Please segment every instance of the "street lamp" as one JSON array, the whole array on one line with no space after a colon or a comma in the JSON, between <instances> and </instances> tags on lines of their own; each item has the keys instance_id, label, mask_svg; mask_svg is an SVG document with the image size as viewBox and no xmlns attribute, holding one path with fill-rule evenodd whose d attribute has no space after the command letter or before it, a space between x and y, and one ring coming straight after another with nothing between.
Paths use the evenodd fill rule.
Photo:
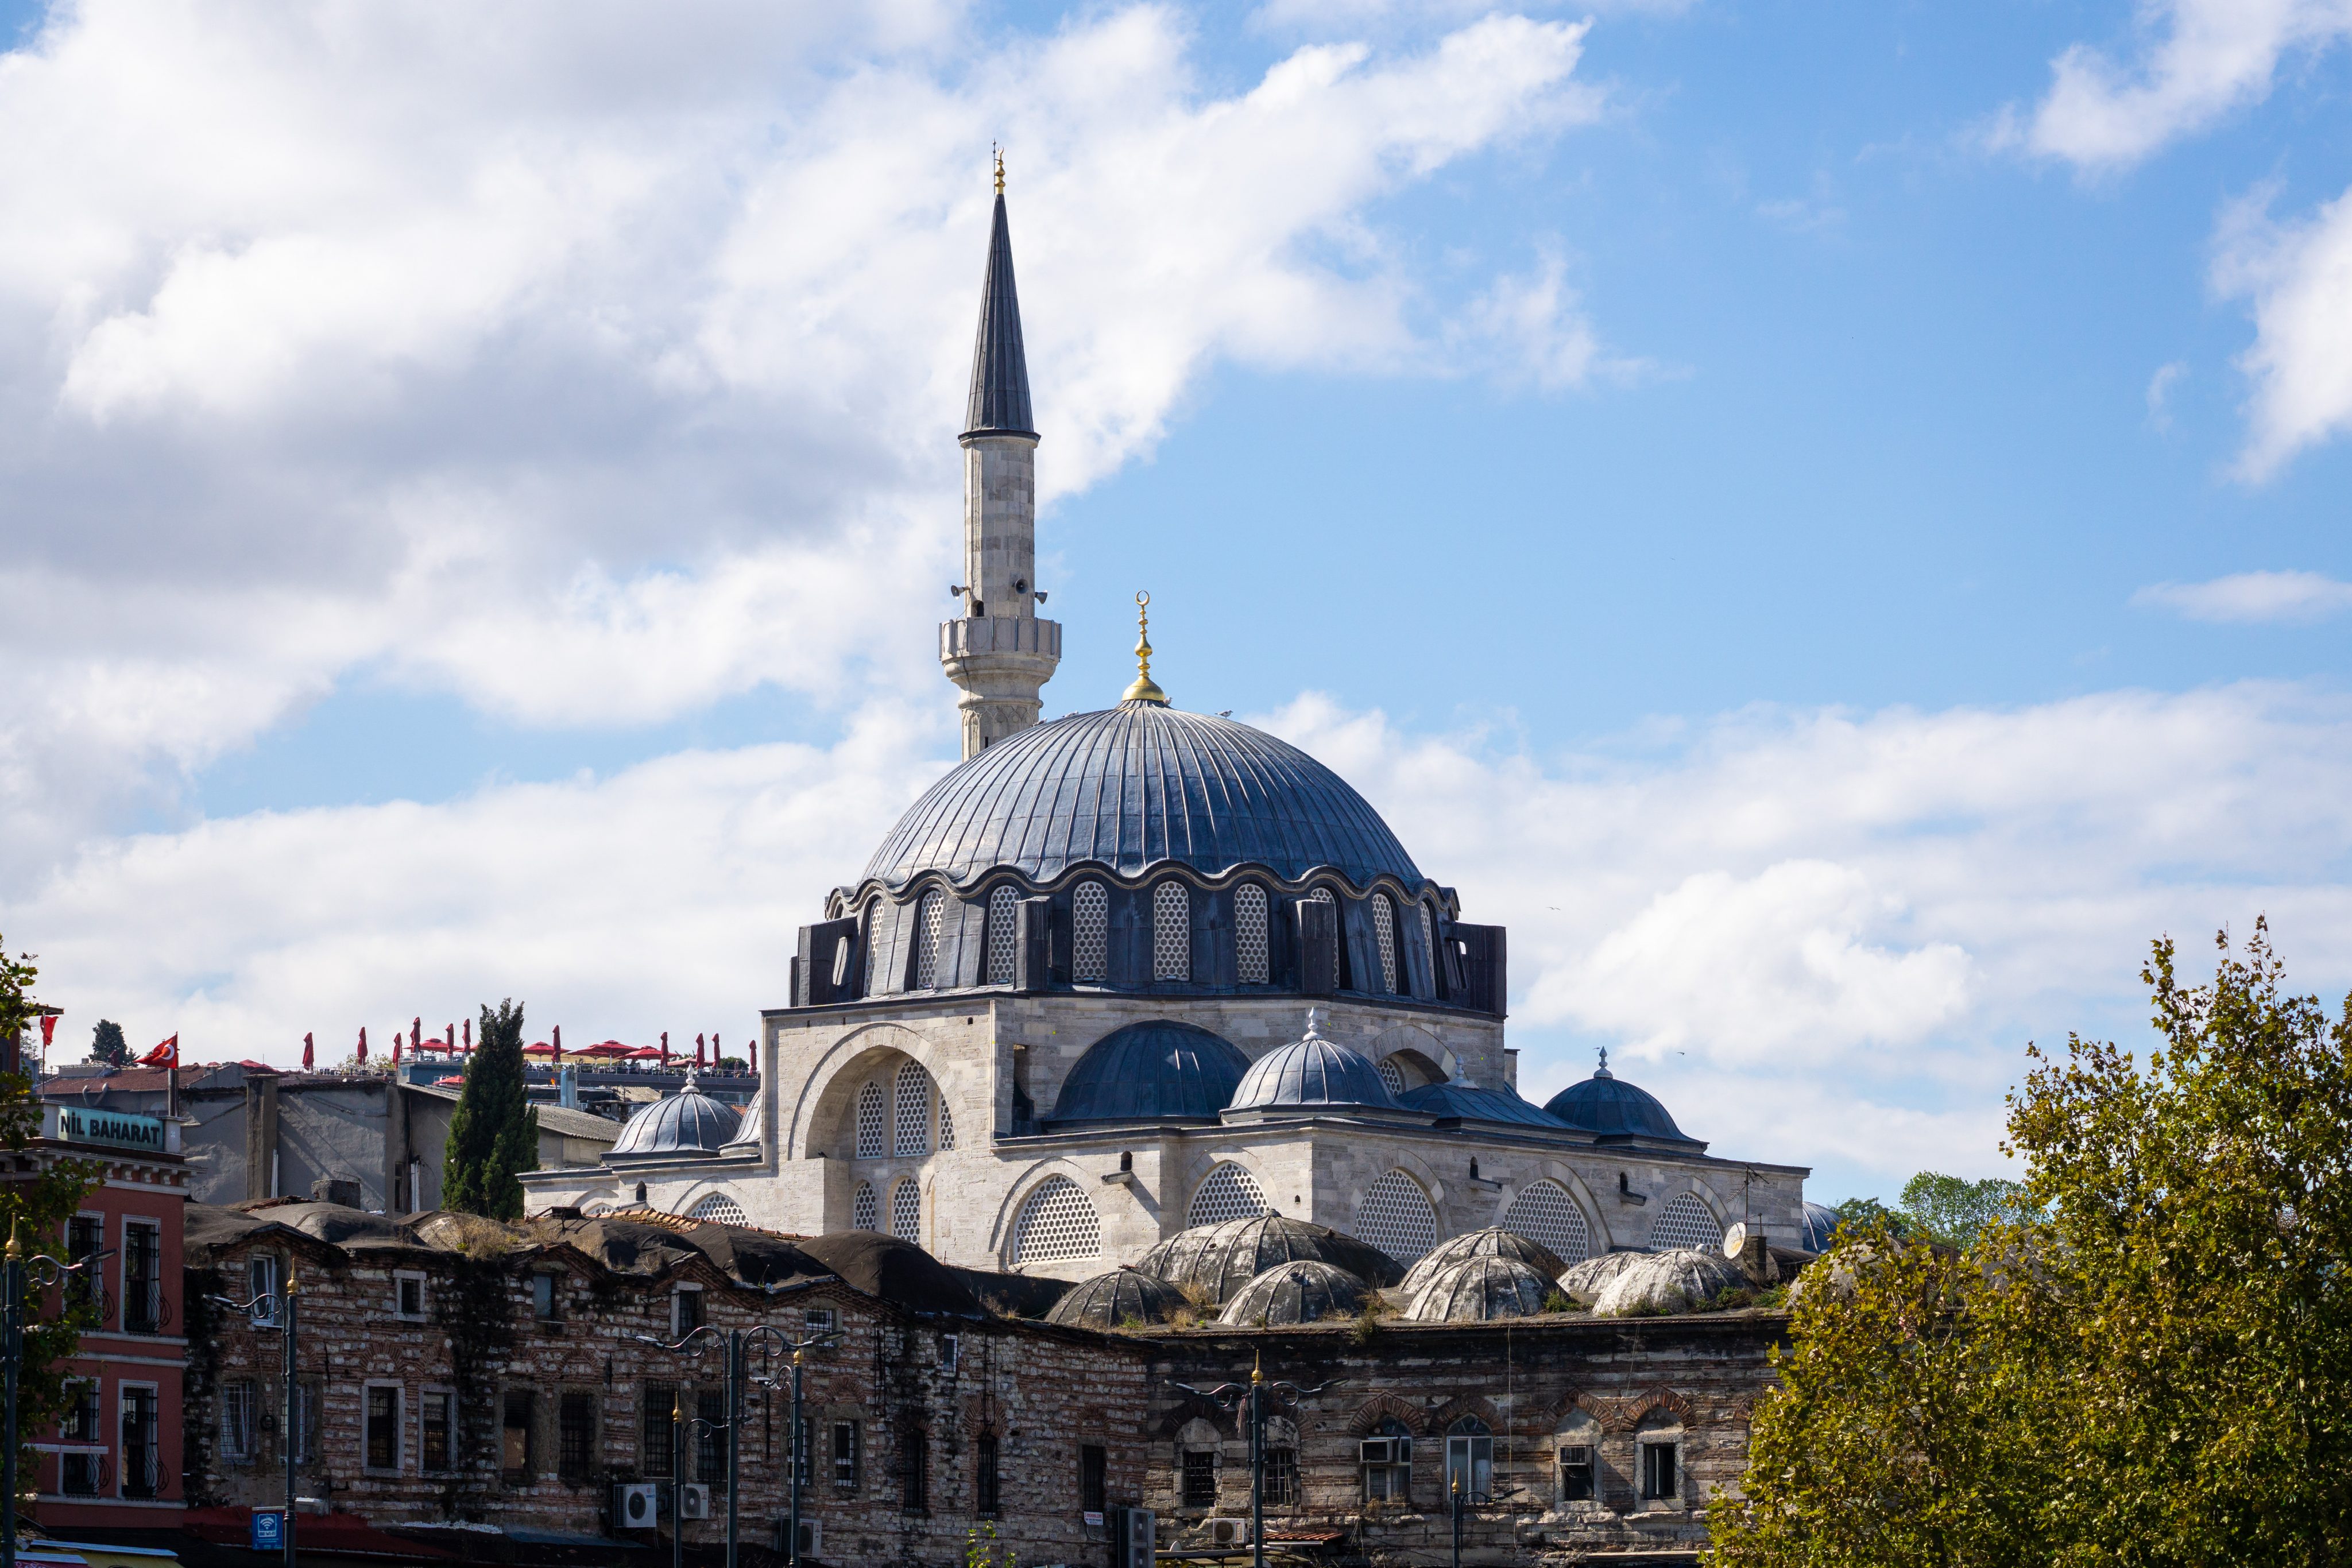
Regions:
<instances>
[{"instance_id":1,"label":"street lamp","mask_svg":"<svg viewBox=\"0 0 2352 1568\"><path fill-rule=\"evenodd\" d=\"M112 1252L101 1250L78 1262L67 1263L45 1254L24 1257L18 1236L18 1222L13 1218L0 1267L0 1384L5 1384L0 1398L5 1404L5 1456L0 1458L0 1568L16 1568L19 1376L22 1364L26 1290L28 1281L45 1291L71 1275L83 1273Z\"/></svg>"},{"instance_id":2,"label":"street lamp","mask_svg":"<svg viewBox=\"0 0 2352 1568\"><path fill-rule=\"evenodd\" d=\"M297 1469L299 1448L298 1418L297 1304L299 1292L289 1259L283 1293L262 1292L242 1301L221 1294L208 1297L213 1303L245 1315L260 1311L278 1321L283 1337L284 1415L280 1435L285 1455L285 1505L282 1530L282 1542L285 1568L296 1568Z\"/></svg>"},{"instance_id":3,"label":"street lamp","mask_svg":"<svg viewBox=\"0 0 2352 1568\"><path fill-rule=\"evenodd\" d=\"M827 1331L796 1342L769 1324L724 1332L705 1323L671 1343L652 1335L633 1335L639 1342L679 1354L706 1337L724 1349L725 1419L718 1424L697 1420L692 1424L705 1433L724 1429L727 1441L727 1532L726 1568L737 1568L740 1539L740 1441L748 1345L767 1339L793 1355L792 1472L789 1561L797 1563L803 1353L838 1336L840 1331ZM674 1426L679 1433L680 1451L673 1467L673 1498L683 1496L676 1489L684 1483L683 1406L674 1410ZM673 1503L674 1560L682 1552L683 1511ZM762 1378L762 1385L772 1385L772 1378Z\"/></svg>"},{"instance_id":4,"label":"street lamp","mask_svg":"<svg viewBox=\"0 0 2352 1568\"><path fill-rule=\"evenodd\" d=\"M1308 1387L1287 1382L1266 1383L1262 1379L1262 1352L1255 1358L1249 1385L1224 1384L1205 1391L1180 1382L1171 1385L1229 1411L1246 1403L1249 1419L1253 1568L1265 1568L1263 1510L1265 1403L1269 1395L1279 1404L1293 1406L1302 1397L1319 1393L1348 1380L1336 1379Z\"/></svg>"}]
</instances>

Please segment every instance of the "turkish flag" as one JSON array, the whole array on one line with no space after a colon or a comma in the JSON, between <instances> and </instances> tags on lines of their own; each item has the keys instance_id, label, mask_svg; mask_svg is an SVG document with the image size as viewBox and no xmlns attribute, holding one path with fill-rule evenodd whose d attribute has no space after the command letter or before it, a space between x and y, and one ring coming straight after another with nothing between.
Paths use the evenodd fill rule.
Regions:
<instances>
[{"instance_id":1,"label":"turkish flag","mask_svg":"<svg viewBox=\"0 0 2352 1568\"><path fill-rule=\"evenodd\" d=\"M47 1014L41 1017L40 1023L43 1048L45 1053L52 1043L58 1014Z\"/></svg>"},{"instance_id":2,"label":"turkish flag","mask_svg":"<svg viewBox=\"0 0 2352 1568\"><path fill-rule=\"evenodd\" d=\"M139 1060L142 1065L174 1067L178 1065L178 1039L176 1032Z\"/></svg>"},{"instance_id":3,"label":"turkish flag","mask_svg":"<svg viewBox=\"0 0 2352 1568\"><path fill-rule=\"evenodd\" d=\"M311 1033L305 1033L304 1049L302 1061L303 1070L307 1071L314 1070L314 1040Z\"/></svg>"}]
</instances>

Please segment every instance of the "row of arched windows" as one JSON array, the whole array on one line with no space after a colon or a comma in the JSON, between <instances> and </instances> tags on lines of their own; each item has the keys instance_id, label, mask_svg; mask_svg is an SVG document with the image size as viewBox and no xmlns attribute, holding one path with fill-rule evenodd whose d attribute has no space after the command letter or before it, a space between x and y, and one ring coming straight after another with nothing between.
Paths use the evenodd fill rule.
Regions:
<instances>
[{"instance_id":1,"label":"row of arched windows","mask_svg":"<svg viewBox=\"0 0 2352 1568\"><path fill-rule=\"evenodd\" d=\"M854 1155L860 1158L916 1157L956 1147L952 1111L923 1066L911 1061L902 1062L889 1079L871 1079L857 1089L854 1103Z\"/></svg>"},{"instance_id":2,"label":"row of arched windows","mask_svg":"<svg viewBox=\"0 0 2352 1568\"><path fill-rule=\"evenodd\" d=\"M898 1239L920 1246L921 1189L916 1177L903 1176L891 1185L888 1191L888 1234ZM868 1231L881 1229L882 1207L877 1189L871 1182L860 1180L854 1190L852 1204L852 1228Z\"/></svg>"}]
</instances>

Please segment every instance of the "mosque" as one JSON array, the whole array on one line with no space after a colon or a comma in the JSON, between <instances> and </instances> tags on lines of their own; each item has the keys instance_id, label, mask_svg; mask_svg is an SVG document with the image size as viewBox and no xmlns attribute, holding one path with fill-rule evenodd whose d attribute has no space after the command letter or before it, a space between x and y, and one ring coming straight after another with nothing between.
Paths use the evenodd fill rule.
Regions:
<instances>
[{"instance_id":1,"label":"mosque","mask_svg":"<svg viewBox=\"0 0 2352 1568\"><path fill-rule=\"evenodd\" d=\"M1803 1168L1711 1156L1653 1096L1601 1068L1539 1107L1521 1098L1506 1029L1506 931L1467 922L1457 892L1424 873L1379 814L1340 777L1295 747L1247 725L1180 709L1151 678L1146 622L1138 673L1117 706L1041 723L1041 690L1060 663L1061 634L1034 580L1034 426L1000 171L965 430L965 564L959 615L940 626L939 657L960 695L963 759L909 809L851 885L834 890L789 962L789 1003L762 1012L760 1094L741 1114L692 1088L639 1111L599 1166L526 1175L530 1207L652 1208L809 1235L866 1228L915 1242L949 1264L1078 1280L1098 1275L1196 1226L1272 1214L1328 1227L1410 1265L1447 1239L1500 1225L1567 1259L1717 1244L1734 1223L1789 1248L1808 1241Z\"/></svg>"}]
</instances>

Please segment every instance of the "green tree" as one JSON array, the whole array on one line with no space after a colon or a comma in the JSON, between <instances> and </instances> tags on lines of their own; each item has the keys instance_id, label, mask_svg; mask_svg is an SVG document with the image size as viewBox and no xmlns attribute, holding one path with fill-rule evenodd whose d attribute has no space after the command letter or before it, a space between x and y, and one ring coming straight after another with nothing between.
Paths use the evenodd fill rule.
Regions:
<instances>
[{"instance_id":1,"label":"green tree","mask_svg":"<svg viewBox=\"0 0 2352 1568\"><path fill-rule=\"evenodd\" d=\"M481 1009L477 1048L465 1071L463 1085L447 1139L443 1176L444 1207L508 1221L522 1217L524 1195L517 1176L538 1167L538 1117L528 1103L522 1050L523 1008L508 998L495 1012L486 1005Z\"/></svg>"},{"instance_id":2,"label":"green tree","mask_svg":"<svg viewBox=\"0 0 2352 1568\"><path fill-rule=\"evenodd\" d=\"M1907 1232L1911 1225L1910 1217L1898 1209L1892 1209L1874 1197L1854 1197L1844 1200L1833 1207L1840 1218L1840 1234L1850 1228L1877 1228L1890 1230L1898 1235Z\"/></svg>"},{"instance_id":3,"label":"green tree","mask_svg":"<svg viewBox=\"0 0 2352 1568\"><path fill-rule=\"evenodd\" d=\"M120 1025L110 1020L101 1019L94 1027L92 1046L88 1061L115 1068L126 1068L131 1063L131 1053Z\"/></svg>"},{"instance_id":4,"label":"green tree","mask_svg":"<svg viewBox=\"0 0 2352 1568\"><path fill-rule=\"evenodd\" d=\"M2019 1182L1998 1177L1974 1181L1931 1172L1919 1172L1903 1187L1900 1207L1915 1227L1935 1240L1963 1247L1976 1240L1986 1225L2014 1213L2024 1200L2024 1186Z\"/></svg>"},{"instance_id":5,"label":"green tree","mask_svg":"<svg viewBox=\"0 0 2352 1568\"><path fill-rule=\"evenodd\" d=\"M1958 1252L1879 1228L1854 1229L1801 1281L1778 1388L1758 1406L1743 1500L1724 1495L1711 1506L1712 1563L1744 1565L2325 1564L2352 1561L2352 999L2332 1017L2315 998L2289 996L2264 925L2241 956L2225 938L2210 984L2182 986L2169 941L2158 943L2147 970L2159 1039L2144 1063L2114 1044L2071 1038L2063 1057L2029 1049L2032 1070L2011 1101L2007 1149L2026 1166L2021 1200Z\"/></svg>"}]
</instances>

